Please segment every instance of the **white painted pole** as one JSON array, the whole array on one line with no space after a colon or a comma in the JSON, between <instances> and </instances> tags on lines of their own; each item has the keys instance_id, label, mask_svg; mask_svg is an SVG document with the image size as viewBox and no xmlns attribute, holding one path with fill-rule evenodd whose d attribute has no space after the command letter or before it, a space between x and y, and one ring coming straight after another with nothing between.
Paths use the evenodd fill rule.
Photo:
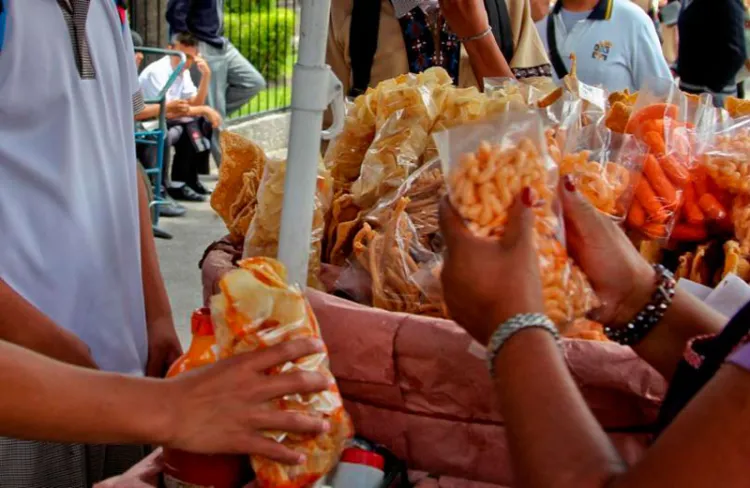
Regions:
<instances>
[{"instance_id":1,"label":"white painted pole","mask_svg":"<svg viewBox=\"0 0 750 488\"><path fill-rule=\"evenodd\" d=\"M303 289L306 284L318 164L320 149L323 114L329 102L330 71L325 62L326 46L329 22L330 0L302 0L301 11L299 57L294 69L292 89L292 110L289 141L278 258L287 266L289 282L299 284Z\"/></svg>"}]
</instances>

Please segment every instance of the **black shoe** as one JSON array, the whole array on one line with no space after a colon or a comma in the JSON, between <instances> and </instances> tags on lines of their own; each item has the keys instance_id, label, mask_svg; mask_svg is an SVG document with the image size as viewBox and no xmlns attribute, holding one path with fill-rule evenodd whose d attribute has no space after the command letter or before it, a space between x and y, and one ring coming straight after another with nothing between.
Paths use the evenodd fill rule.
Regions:
<instances>
[{"instance_id":1,"label":"black shoe","mask_svg":"<svg viewBox=\"0 0 750 488\"><path fill-rule=\"evenodd\" d=\"M202 195L206 196L211 194L213 192L207 188L199 181L195 183L186 185L188 186L193 190L200 195Z\"/></svg>"},{"instance_id":2,"label":"black shoe","mask_svg":"<svg viewBox=\"0 0 750 488\"><path fill-rule=\"evenodd\" d=\"M167 189L170 196L176 200L196 202L201 202L205 201L205 197L199 194L187 185L180 186L182 187L176 188L172 187Z\"/></svg>"},{"instance_id":3,"label":"black shoe","mask_svg":"<svg viewBox=\"0 0 750 488\"><path fill-rule=\"evenodd\" d=\"M158 205L160 217L180 217L184 216L187 212L186 208L170 198L168 198L162 203Z\"/></svg>"},{"instance_id":4,"label":"black shoe","mask_svg":"<svg viewBox=\"0 0 750 488\"><path fill-rule=\"evenodd\" d=\"M159 238L167 240L170 240L174 237L169 233L156 226L152 226L152 229L154 238Z\"/></svg>"}]
</instances>

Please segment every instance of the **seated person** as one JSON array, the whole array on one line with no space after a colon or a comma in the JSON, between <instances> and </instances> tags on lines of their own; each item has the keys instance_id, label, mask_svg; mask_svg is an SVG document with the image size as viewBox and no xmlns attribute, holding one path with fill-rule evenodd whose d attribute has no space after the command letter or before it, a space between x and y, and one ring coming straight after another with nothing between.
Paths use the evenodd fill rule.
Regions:
<instances>
[{"instance_id":1,"label":"seated person","mask_svg":"<svg viewBox=\"0 0 750 488\"><path fill-rule=\"evenodd\" d=\"M568 75L571 65L570 55L575 53L577 61L577 76L580 81L593 86L600 86L609 91L628 89L632 92L640 90L649 79L671 79L671 72L664 57L654 23L642 8L629 0L559 0L546 17L536 24L550 57L556 82Z\"/></svg>"},{"instance_id":2,"label":"seated person","mask_svg":"<svg viewBox=\"0 0 750 488\"><path fill-rule=\"evenodd\" d=\"M145 167L154 168L156 153L155 145L137 144L136 149L139 161L139 170L148 183L146 188L150 191L154 183L143 171ZM160 217L181 217L187 213L187 209L169 196L164 187L160 195L163 202L158 207ZM142 122L158 117L161 109L159 104L146 104L141 112L135 115L136 125L136 131L146 130ZM184 100L174 100L166 104L166 118L171 119L186 116L189 110L189 103ZM144 47L143 39L136 31L130 31L134 48ZM139 70L145 55L137 50L134 55L136 67ZM154 233L156 237L166 237L164 231L154 227ZM149 192L149 201L153 200L153 194Z\"/></svg>"},{"instance_id":3,"label":"seated person","mask_svg":"<svg viewBox=\"0 0 750 488\"><path fill-rule=\"evenodd\" d=\"M181 72L167 92L166 97L168 109L180 106L172 103L178 100L186 101L188 106L186 115L173 117L168 111L168 130L167 141L175 150L171 171L165 167L165 178L168 192L174 199L192 201L203 201L209 192L198 179L198 168L207 164L210 153L212 130L221 125L221 118L217 112L205 104L211 75L208 65L198 54L198 40L190 34L176 34L169 48L185 53L187 60ZM156 98L164 87L179 62L175 56L166 56L147 66L139 76L140 83L146 99ZM197 89L192 80L189 69L194 63L203 76Z\"/></svg>"},{"instance_id":4,"label":"seated person","mask_svg":"<svg viewBox=\"0 0 750 488\"><path fill-rule=\"evenodd\" d=\"M417 73L434 66L442 66L459 86L480 86L484 77L505 77L526 78L549 77L551 68L545 51L532 20L532 9L529 0L496 0L465 2L439 2L435 0L384 0L368 2L356 2L352 0L332 0L326 61L343 84L346 95L356 95L384 80L409 72Z\"/></svg>"}]
</instances>

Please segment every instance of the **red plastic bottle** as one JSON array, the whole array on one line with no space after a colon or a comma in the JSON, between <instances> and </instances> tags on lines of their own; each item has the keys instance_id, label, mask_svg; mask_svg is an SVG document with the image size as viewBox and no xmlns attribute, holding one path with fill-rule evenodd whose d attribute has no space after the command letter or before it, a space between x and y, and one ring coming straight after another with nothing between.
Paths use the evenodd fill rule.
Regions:
<instances>
[{"instance_id":1,"label":"red plastic bottle","mask_svg":"<svg viewBox=\"0 0 750 488\"><path fill-rule=\"evenodd\" d=\"M197 454L174 449L165 449L163 454L164 464L164 481L167 488L240 488L250 481L250 471L248 457L244 455L213 455ZM218 360L214 347L216 343L209 309L205 308L194 311L191 320L192 340L189 350L175 362L167 374L168 378L187 371L214 363Z\"/></svg>"}]
</instances>

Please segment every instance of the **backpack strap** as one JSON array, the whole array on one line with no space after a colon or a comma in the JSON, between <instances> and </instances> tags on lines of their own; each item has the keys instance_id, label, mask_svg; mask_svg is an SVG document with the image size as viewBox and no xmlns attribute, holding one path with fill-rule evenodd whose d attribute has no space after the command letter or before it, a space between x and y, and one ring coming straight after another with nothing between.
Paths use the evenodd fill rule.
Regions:
<instances>
[{"instance_id":1,"label":"backpack strap","mask_svg":"<svg viewBox=\"0 0 750 488\"><path fill-rule=\"evenodd\" d=\"M505 0L486 0L484 1L491 29L498 45L509 65L514 55L514 43L511 23L508 10L507 5Z\"/></svg>"},{"instance_id":2,"label":"backpack strap","mask_svg":"<svg viewBox=\"0 0 750 488\"><path fill-rule=\"evenodd\" d=\"M561 80L569 74L569 73L563 61L558 49L556 38L555 24L554 15L558 9L556 4L555 8L548 14L547 21L547 40L550 58L551 63L559 79Z\"/></svg>"},{"instance_id":3,"label":"backpack strap","mask_svg":"<svg viewBox=\"0 0 750 488\"><path fill-rule=\"evenodd\" d=\"M371 70L378 43L381 4L381 0L354 0L350 28L349 51L352 73L352 84L349 95L355 97L365 92L369 85L371 77Z\"/></svg>"},{"instance_id":4,"label":"backpack strap","mask_svg":"<svg viewBox=\"0 0 750 488\"><path fill-rule=\"evenodd\" d=\"M5 5L6 0L0 0L0 52L2 51L4 43L7 18L7 9Z\"/></svg>"}]
</instances>

